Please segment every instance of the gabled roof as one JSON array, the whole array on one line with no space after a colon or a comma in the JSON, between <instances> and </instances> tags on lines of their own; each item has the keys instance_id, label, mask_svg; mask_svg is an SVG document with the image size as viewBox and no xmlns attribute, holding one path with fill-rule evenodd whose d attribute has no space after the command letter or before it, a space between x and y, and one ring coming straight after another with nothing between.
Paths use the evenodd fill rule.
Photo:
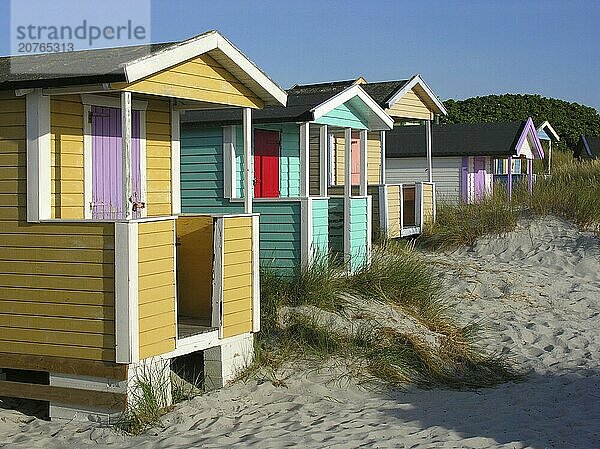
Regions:
<instances>
[{"instance_id":1,"label":"gabled roof","mask_svg":"<svg viewBox=\"0 0 600 449\"><path fill-rule=\"evenodd\" d=\"M372 122L368 129L391 129L393 121L377 103L363 89L364 85L357 84L353 81L341 81L343 82L326 83L304 86L295 86L287 91L288 99L286 107L269 107L252 112L252 120L256 123L301 122L314 121L341 104L351 102L366 118ZM233 109L219 109L217 110L206 110L186 111L181 118L181 123L191 125L196 124L216 124L223 125L241 123L241 112Z\"/></svg>"},{"instance_id":2,"label":"gabled roof","mask_svg":"<svg viewBox=\"0 0 600 449\"><path fill-rule=\"evenodd\" d=\"M538 136L543 140L552 140L556 142L561 141L559 136L551 125L548 121L544 121L542 124L537 127Z\"/></svg>"},{"instance_id":3,"label":"gabled roof","mask_svg":"<svg viewBox=\"0 0 600 449\"><path fill-rule=\"evenodd\" d=\"M525 139L529 138L536 150L536 157L543 157L543 152L532 121L528 120L521 122L465 124L452 124L432 125L432 157L457 156L487 156L500 157L517 156ZM426 148L425 125L416 126L398 126L386 133L386 158L426 157Z\"/></svg>"},{"instance_id":4,"label":"gabled roof","mask_svg":"<svg viewBox=\"0 0 600 449\"><path fill-rule=\"evenodd\" d=\"M423 93L432 104L435 110L434 112L439 114L448 115L447 111L443 104L418 73L408 80L383 82L379 83L367 83L366 91L371 94L368 86L372 85L373 94L381 99L376 101L382 101L381 106L386 109L391 107L412 89L417 86L423 91Z\"/></svg>"},{"instance_id":5,"label":"gabled roof","mask_svg":"<svg viewBox=\"0 0 600 449\"><path fill-rule=\"evenodd\" d=\"M131 83L203 54L207 53L268 105L286 105L286 93L239 50L217 31L210 31L185 41L101 49L19 56L0 57L0 90L55 87L122 82Z\"/></svg>"},{"instance_id":6,"label":"gabled roof","mask_svg":"<svg viewBox=\"0 0 600 449\"><path fill-rule=\"evenodd\" d=\"M600 159L600 137L586 137L585 135L581 134L577 145L574 151L574 157L581 158Z\"/></svg>"}]
</instances>

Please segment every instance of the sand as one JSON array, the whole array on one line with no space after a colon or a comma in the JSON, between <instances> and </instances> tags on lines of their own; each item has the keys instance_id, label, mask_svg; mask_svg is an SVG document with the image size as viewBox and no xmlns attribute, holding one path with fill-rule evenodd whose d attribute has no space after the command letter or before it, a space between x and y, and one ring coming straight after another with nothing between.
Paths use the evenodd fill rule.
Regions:
<instances>
[{"instance_id":1,"label":"sand","mask_svg":"<svg viewBox=\"0 0 600 449\"><path fill-rule=\"evenodd\" d=\"M52 423L33 418L17 411L0 409L0 447L33 448L112 447L116 448L243 447L278 448L287 447L472 448L600 448L600 248L598 239L559 219L549 218L539 221L521 222L516 231L505 236L480 239L472 248L463 248L452 253L425 255L438 267L448 286L448 297L457 300L457 313L462 321L476 320L484 322L488 330L484 343L490 350L507 353L517 366L528 373L525 381L476 391L420 390L409 386L405 390L388 393L366 390L352 383L333 381L336 377L327 372L297 372L277 387L268 382L239 383L179 405L163 419L163 425L137 437L123 436L110 429L79 423Z\"/></svg>"}]
</instances>

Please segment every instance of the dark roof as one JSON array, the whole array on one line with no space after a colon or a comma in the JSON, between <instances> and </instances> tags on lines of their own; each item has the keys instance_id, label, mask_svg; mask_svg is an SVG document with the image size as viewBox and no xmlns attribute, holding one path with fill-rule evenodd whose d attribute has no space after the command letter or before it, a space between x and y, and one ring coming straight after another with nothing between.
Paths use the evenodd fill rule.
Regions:
<instances>
[{"instance_id":1,"label":"dark roof","mask_svg":"<svg viewBox=\"0 0 600 449\"><path fill-rule=\"evenodd\" d=\"M286 91L288 95L287 107L266 107L252 112L252 120L257 123L282 122L296 122L313 120L311 110L325 101L353 85L357 80L340 81L302 85L296 85ZM216 125L225 125L241 123L243 113L238 109L219 109L215 110L203 110L187 111L181 117L181 123L190 126L201 126L209 124ZM387 108L387 101L410 80L393 81L359 84L383 109Z\"/></svg>"},{"instance_id":2,"label":"dark roof","mask_svg":"<svg viewBox=\"0 0 600 449\"><path fill-rule=\"evenodd\" d=\"M526 122L465 124L454 124L432 125L432 153L435 157L444 156L509 156L513 154L516 144L524 129ZM397 158L426 156L426 148L425 125L411 125L409 126L399 126L390 131L386 131L386 157Z\"/></svg>"},{"instance_id":3,"label":"dark roof","mask_svg":"<svg viewBox=\"0 0 600 449\"><path fill-rule=\"evenodd\" d=\"M600 137L587 137L582 134L574 151L574 157L579 158L583 158L600 159Z\"/></svg>"},{"instance_id":4,"label":"dark roof","mask_svg":"<svg viewBox=\"0 0 600 449\"><path fill-rule=\"evenodd\" d=\"M68 85L126 81L124 69L125 64L145 56L154 54L178 43L161 43L144 45L54 53L30 55L0 57L0 90L42 87L52 87Z\"/></svg>"}]
</instances>

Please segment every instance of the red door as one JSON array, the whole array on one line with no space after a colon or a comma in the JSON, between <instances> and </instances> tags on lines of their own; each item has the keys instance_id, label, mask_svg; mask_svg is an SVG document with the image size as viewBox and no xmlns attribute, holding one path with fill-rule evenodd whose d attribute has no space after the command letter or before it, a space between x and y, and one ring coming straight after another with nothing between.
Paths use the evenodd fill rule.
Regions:
<instances>
[{"instance_id":1,"label":"red door","mask_svg":"<svg viewBox=\"0 0 600 449\"><path fill-rule=\"evenodd\" d=\"M352 133L351 148L351 185L360 185L360 137L358 133Z\"/></svg>"},{"instance_id":2,"label":"red door","mask_svg":"<svg viewBox=\"0 0 600 449\"><path fill-rule=\"evenodd\" d=\"M254 196L257 198L272 198L279 197L279 133L276 131L261 130L257 129L254 133Z\"/></svg>"}]
</instances>

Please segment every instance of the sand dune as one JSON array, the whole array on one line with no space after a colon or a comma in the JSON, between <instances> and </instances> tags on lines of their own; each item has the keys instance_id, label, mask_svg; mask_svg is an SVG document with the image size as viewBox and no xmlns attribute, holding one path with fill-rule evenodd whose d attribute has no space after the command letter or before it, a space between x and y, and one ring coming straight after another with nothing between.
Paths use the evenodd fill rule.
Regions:
<instances>
[{"instance_id":1,"label":"sand dune","mask_svg":"<svg viewBox=\"0 0 600 449\"><path fill-rule=\"evenodd\" d=\"M461 249L448 254L426 254L438 267L448 286L448 295L458 301L457 310L461 321L482 320L489 329L483 343L491 350L509 353L515 364L528 373L526 381L476 391L420 390L413 387L390 393L369 391L351 383L338 384L328 372L296 373L285 380L286 387L275 387L270 383L240 383L182 404L164 418L164 425L138 437L125 437L112 430L79 423L64 424L44 422L12 410L0 410L0 447L31 448L115 447L130 448L229 447L234 445L265 448L299 447L460 448L600 448L600 249L598 239L559 219L550 218L539 221L520 223L518 229L506 236L480 239L474 247Z\"/></svg>"}]
</instances>

